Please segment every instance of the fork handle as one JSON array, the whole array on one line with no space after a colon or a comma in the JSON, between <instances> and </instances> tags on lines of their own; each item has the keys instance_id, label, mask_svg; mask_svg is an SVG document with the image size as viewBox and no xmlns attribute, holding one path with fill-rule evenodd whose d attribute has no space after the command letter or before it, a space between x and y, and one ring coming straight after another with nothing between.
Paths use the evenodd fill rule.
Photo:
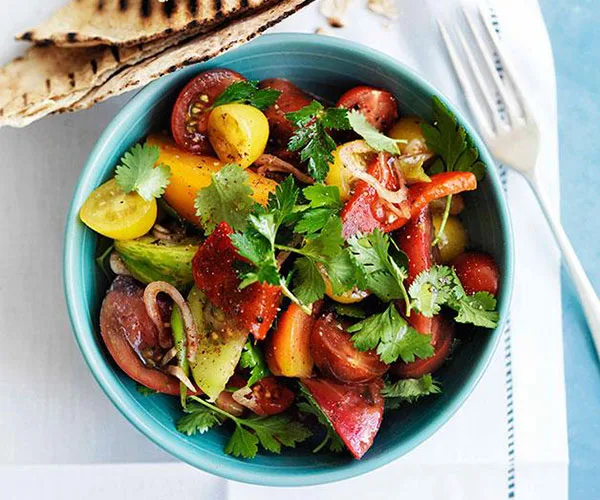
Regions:
<instances>
[{"instance_id":1,"label":"fork handle","mask_svg":"<svg viewBox=\"0 0 600 500\"><path fill-rule=\"evenodd\" d=\"M545 194L541 188L538 178L533 175L526 176L536 196L560 248L567 267L569 271L576 289L589 327L593 338L598 355L600 356L600 301L571 243L560 222L559 218L554 215L551 210Z\"/></svg>"}]
</instances>

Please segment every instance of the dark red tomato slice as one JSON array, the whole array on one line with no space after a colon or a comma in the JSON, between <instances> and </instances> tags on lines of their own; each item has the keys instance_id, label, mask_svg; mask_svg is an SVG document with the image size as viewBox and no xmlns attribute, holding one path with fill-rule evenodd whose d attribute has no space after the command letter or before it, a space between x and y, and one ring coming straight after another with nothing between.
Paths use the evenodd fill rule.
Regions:
<instances>
[{"instance_id":1,"label":"dark red tomato slice","mask_svg":"<svg viewBox=\"0 0 600 500\"><path fill-rule=\"evenodd\" d=\"M383 384L382 378L376 379L367 384L344 384L324 379L311 378L301 380L310 393L348 449L356 459L360 459L371 446L381 424L384 408L384 403L381 391Z\"/></svg>"},{"instance_id":2,"label":"dark red tomato slice","mask_svg":"<svg viewBox=\"0 0 600 500\"><path fill-rule=\"evenodd\" d=\"M409 286L418 274L425 270L430 268L433 263L433 257L431 244L433 237L433 228L431 216L427 204L425 208L421 209L406 225L393 234L398 247L408 256L408 277L406 281L406 286ZM429 318L413 311L408 318L408 322L419 332L425 334L430 334L433 330L436 318ZM401 366L405 367L413 363L396 362L392 368L392 372L396 372L396 367ZM404 310L404 303L400 301L398 304L400 310ZM425 360L416 360L415 363L417 363Z\"/></svg>"},{"instance_id":3,"label":"dark red tomato slice","mask_svg":"<svg viewBox=\"0 0 600 500\"><path fill-rule=\"evenodd\" d=\"M431 318L431 331L432 336L431 343L434 349L434 356L424 359L417 359L411 363L397 362L392 365L390 371L392 374L400 378L418 378L428 373L432 373L439 369L449 354L454 338L454 321L441 315ZM414 322L413 326L418 329Z\"/></svg>"},{"instance_id":4,"label":"dark red tomato slice","mask_svg":"<svg viewBox=\"0 0 600 500\"><path fill-rule=\"evenodd\" d=\"M295 394L290 389L279 383L275 377L266 377L254 384L251 388L251 392L248 396L252 401L250 408L258 415L263 416L274 415L286 411L292 404L295 398Z\"/></svg>"},{"instance_id":5,"label":"dark red tomato slice","mask_svg":"<svg viewBox=\"0 0 600 500\"><path fill-rule=\"evenodd\" d=\"M310 104L313 100L313 98L286 79L275 78L265 80L259 83L260 88L270 88L281 91L281 93L276 103L264 111L269 123L270 129L270 140L274 141L276 145L285 148L295 129L291 122L285 117L286 113L297 111Z\"/></svg>"},{"instance_id":6,"label":"dark red tomato slice","mask_svg":"<svg viewBox=\"0 0 600 500\"><path fill-rule=\"evenodd\" d=\"M365 181L357 180L354 193L341 212L341 216L343 224L343 235L346 239L357 233L369 233L378 228L384 232L390 232L405 224L408 219L401 214L409 211L408 200L403 206L391 208L388 204L383 202L375 189ZM387 189L395 191L402 187L393 167L390 163L391 159L389 155L381 153L368 165L367 172L380 182Z\"/></svg>"},{"instance_id":7,"label":"dark red tomato slice","mask_svg":"<svg viewBox=\"0 0 600 500\"><path fill-rule=\"evenodd\" d=\"M451 263L455 270L465 290L469 294L473 294L477 292L487 292L493 295L497 294L499 283L499 270L493 258L488 254L477 252L466 252L455 258Z\"/></svg>"},{"instance_id":8,"label":"dark red tomato slice","mask_svg":"<svg viewBox=\"0 0 600 500\"><path fill-rule=\"evenodd\" d=\"M193 259L192 265L194 280L197 287L204 292L212 303L229 315L242 327L248 330L256 339L263 340L276 317L281 296L281 288L267 284L255 283L243 289L239 289L240 280L235 268L235 262L246 261L237 252L229 237L234 232L227 223L222 222L199 248Z\"/></svg>"},{"instance_id":9,"label":"dark red tomato slice","mask_svg":"<svg viewBox=\"0 0 600 500\"><path fill-rule=\"evenodd\" d=\"M217 97L235 81L246 80L243 76L236 72L226 69L214 69L203 72L189 82L180 93L174 105L171 117L171 129L175 142L181 147L195 154L211 154L213 150L207 136L209 109Z\"/></svg>"},{"instance_id":10,"label":"dark red tomato slice","mask_svg":"<svg viewBox=\"0 0 600 500\"><path fill-rule=\"evenodd\" d=\"M408 256L408 274L407 285L410 285L417 275L423 271L430 268L433 263L432 247L431 245L433 237L433 226L429 209L426 205L425 207L412 217L410 221L400 229L395 232L393 236L398 246Z\"/></svg>"},{"instance_id":11,"label":"dark red tomato slice","mask_svg":"<svg viewBox=\"0 0 600 500\"><path fill-rule=\"evenodd\" d=\"M146 359L158 360L164 352L159 347L157 329L147 313L143 300L144 286L129 276L118 276L114 281L103 302L100 315L100 329L103 340L109 352L121 370L135 381L149 388L165 394L179 395L179 380L159 370L152 368L145 363Z\"/></svg>"},{"instance_id":12,"label":"dark red tomato slice","mask_svg":"<svg viewBox=\"0 0 600 500\"><path fill-rule=\"evenodd\" d=\"M344 93L337 102L337 106L349 109L354 109L358 110L364 115L368 122L380 131L386 131L395 123L398 118L398 105L396 100L392 94L388 91L367 86L357 86Z\"/></svg>"},{"instance_id":13,"label":"dark red tomato slice","mask_svg":"<svg viewBox=\"0 0 600 500\"><path fill-rule=\"evenodd\" d=\"M342 325L332 312L317 319L312 330L310 348L313 359L323 375L332 378L348 383L364 383L381 376L388 370L389 366L382 362L376 352L372 351L362 352L356 349L351 340L351 335L345 331Z\"/></svg>"}]
</instances>

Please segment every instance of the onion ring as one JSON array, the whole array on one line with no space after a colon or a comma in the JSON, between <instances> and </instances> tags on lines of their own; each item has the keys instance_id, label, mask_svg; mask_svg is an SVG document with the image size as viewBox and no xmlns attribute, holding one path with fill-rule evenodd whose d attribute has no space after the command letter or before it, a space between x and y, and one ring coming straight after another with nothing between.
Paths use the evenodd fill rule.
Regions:
<instances>
[{"instance_id":1,"label":"onion ring","mask_svg":"<svg viewBox=\"0 0 600 500\"><path fill-rule=\"evenodd\" d=\"M167 335L165 326L163 323L157 301L157 297L159 293L164 293L170 296L173 301L180 311L186 336L187 346L187 359L191 362L195 361L198 344L198 336L195 322L188 304L177 289L170 284L162 281L155 281L147 285L144 291L143 299L148 314L157 328L159 333L159 343L164 342L161 344L167 347L170 346L170 337Z\"/></svg>"}]
</instances>

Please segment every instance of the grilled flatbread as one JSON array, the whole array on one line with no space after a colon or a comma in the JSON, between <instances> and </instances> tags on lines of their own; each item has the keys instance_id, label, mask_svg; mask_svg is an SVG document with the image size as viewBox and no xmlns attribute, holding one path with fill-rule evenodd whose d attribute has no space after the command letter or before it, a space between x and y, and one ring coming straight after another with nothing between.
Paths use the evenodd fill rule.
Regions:
<instances>
[{"instance_id":1,"label":"grilled flatbread","mask_svg":"<svg viewBox=\"0 0 600 500\"><path fill-rule=\"evenodd\" d=\"M49 114L84 109L110 97L144 85L150 81L184 66L209 59L245 42L314 0L280 0L277 4L248 18L240 19L212 33L189 38L181 34L132 47L114 47L64 48L52 46L33 47L22 57L16 59L0 70L0 126L23 127Z\"/></svg>"},{"instance_id":2,"label":"grilled flatbread","mask_svg":"<svg viewBox=\"0 0 600 500\"><path fill-rule=\"evenodd\" d=\"M149 59L126 70L116 75L104 84L96 88L76 103L61 111L74 111L88 108L101 101L145 85L151 81L189 65L209 60L249 41L314 0L285 0L262 12L245 19L238 20L212 33L198 36L176 47L172 47L160 55Z\"/></svg>"},{"instance_id":3,"label":"grilled flatbread","mask_svg":"<svg viewBox=\"0 0 600 500\"><path fill-rule=\"evenodd\" d=\"M44 115L74 103L95 87L104 83L116 72L157 54L187 39L183 33L175 36L132 47L119 48L115 47L65 48L50 46L32 47L22 56L0 69L0 125L24 126L34 120L23 120L24 116L36 114L42 111Z\"/></svg>"},{"instance_id":4,"label":"grilled flatbread","mask_svg":"<svg viewBox=\"0 0 600 500\"><path fill-rule=\"evenodd\" d=\"M67 47L80 47L104 45L128 46L170 36L187 31L197 33L208 31L226 20L230 20L263 8L274 0L167 0L163 2L156 0L72 0L43 23L36 27L25 31L17 35L17 39L35 42L39 44L54 44Z\"/></svg>"}]
</instances>

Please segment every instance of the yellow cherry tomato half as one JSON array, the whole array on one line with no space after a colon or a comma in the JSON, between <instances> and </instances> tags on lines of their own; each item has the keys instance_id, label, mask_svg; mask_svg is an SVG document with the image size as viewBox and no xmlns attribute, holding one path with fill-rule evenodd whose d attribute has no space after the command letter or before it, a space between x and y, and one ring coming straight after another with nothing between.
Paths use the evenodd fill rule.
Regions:
<instances>
[{"instance_id":1,"label":"yellow cherry tomato half","mask_svg":"<svg viewBox=\"0 0 600 500\"><path fill-rule=\"evenodd\" d=\"M421 125L422 125L423 121L420 117L414 116L406 116L398 120L387 133L388 136L394 139L406 141L406 143L399 143L399 147L402 153L409 143L414 140L418 140L424 151L428 151Z\"/></svg>"},{"instance_id":2,"label":"yellow cherry tomato half","mask_svg":"<svg viewBox=\"0 0 600 500\"><path fill-rule=\"evenodd\" d=\"M468 241L468 236L466 231L458 217L450 216L447 221L446 225L437 246L440 254L440 259L442 263L447 263L451 261L456 257L465 251ZM439 214L434 214L432 218L433 225L437 234L439 230L443 216Z\"/></svg>"},{"instance_id":3,"label":"yellow cherry tomato half","mask_svg":"<svg viewBox=\"0 0 600 500\"><path fill-rule=\"evenodd\" d=\"M156 200L147 201L135 192L126 193L119 188L114 178L99 187L90 194L80 210L80 219L89 227L98 233L110 238L117 240L134 239L147 233L155 223L157 215L157 205Z\"/></svg>"},{"instance_id":4,"label":"yellow cherry tomato half","mask_svg":"<svg viewBox=\"0 0 600 500\"><path fill-rule=\"evenodd\" d=\"M233 103L215 107L211 112L208 121L208 136L211 144L220 160L225 163L234 163L244 168L248 167L263 153L266 146L269 134L269 125L266 117L261 111L252 106L237 103Z\"/></svg>"},{"instance_id":5,"label":"yellow cherry tomato half","mask_svg":"<svg viewBox=\"0 0 600 500\"><path fill-rule=\"evenodd\" d=\"M329 165L329 170L324 183L331 186L336 186L339 188L341 200L345 202L350 199L352 186L354 179L341 160L339 154L340 149L344 147L347 144L343 144L339 146L332 152L333 160Z\"/></svg>"}]
</instances>

